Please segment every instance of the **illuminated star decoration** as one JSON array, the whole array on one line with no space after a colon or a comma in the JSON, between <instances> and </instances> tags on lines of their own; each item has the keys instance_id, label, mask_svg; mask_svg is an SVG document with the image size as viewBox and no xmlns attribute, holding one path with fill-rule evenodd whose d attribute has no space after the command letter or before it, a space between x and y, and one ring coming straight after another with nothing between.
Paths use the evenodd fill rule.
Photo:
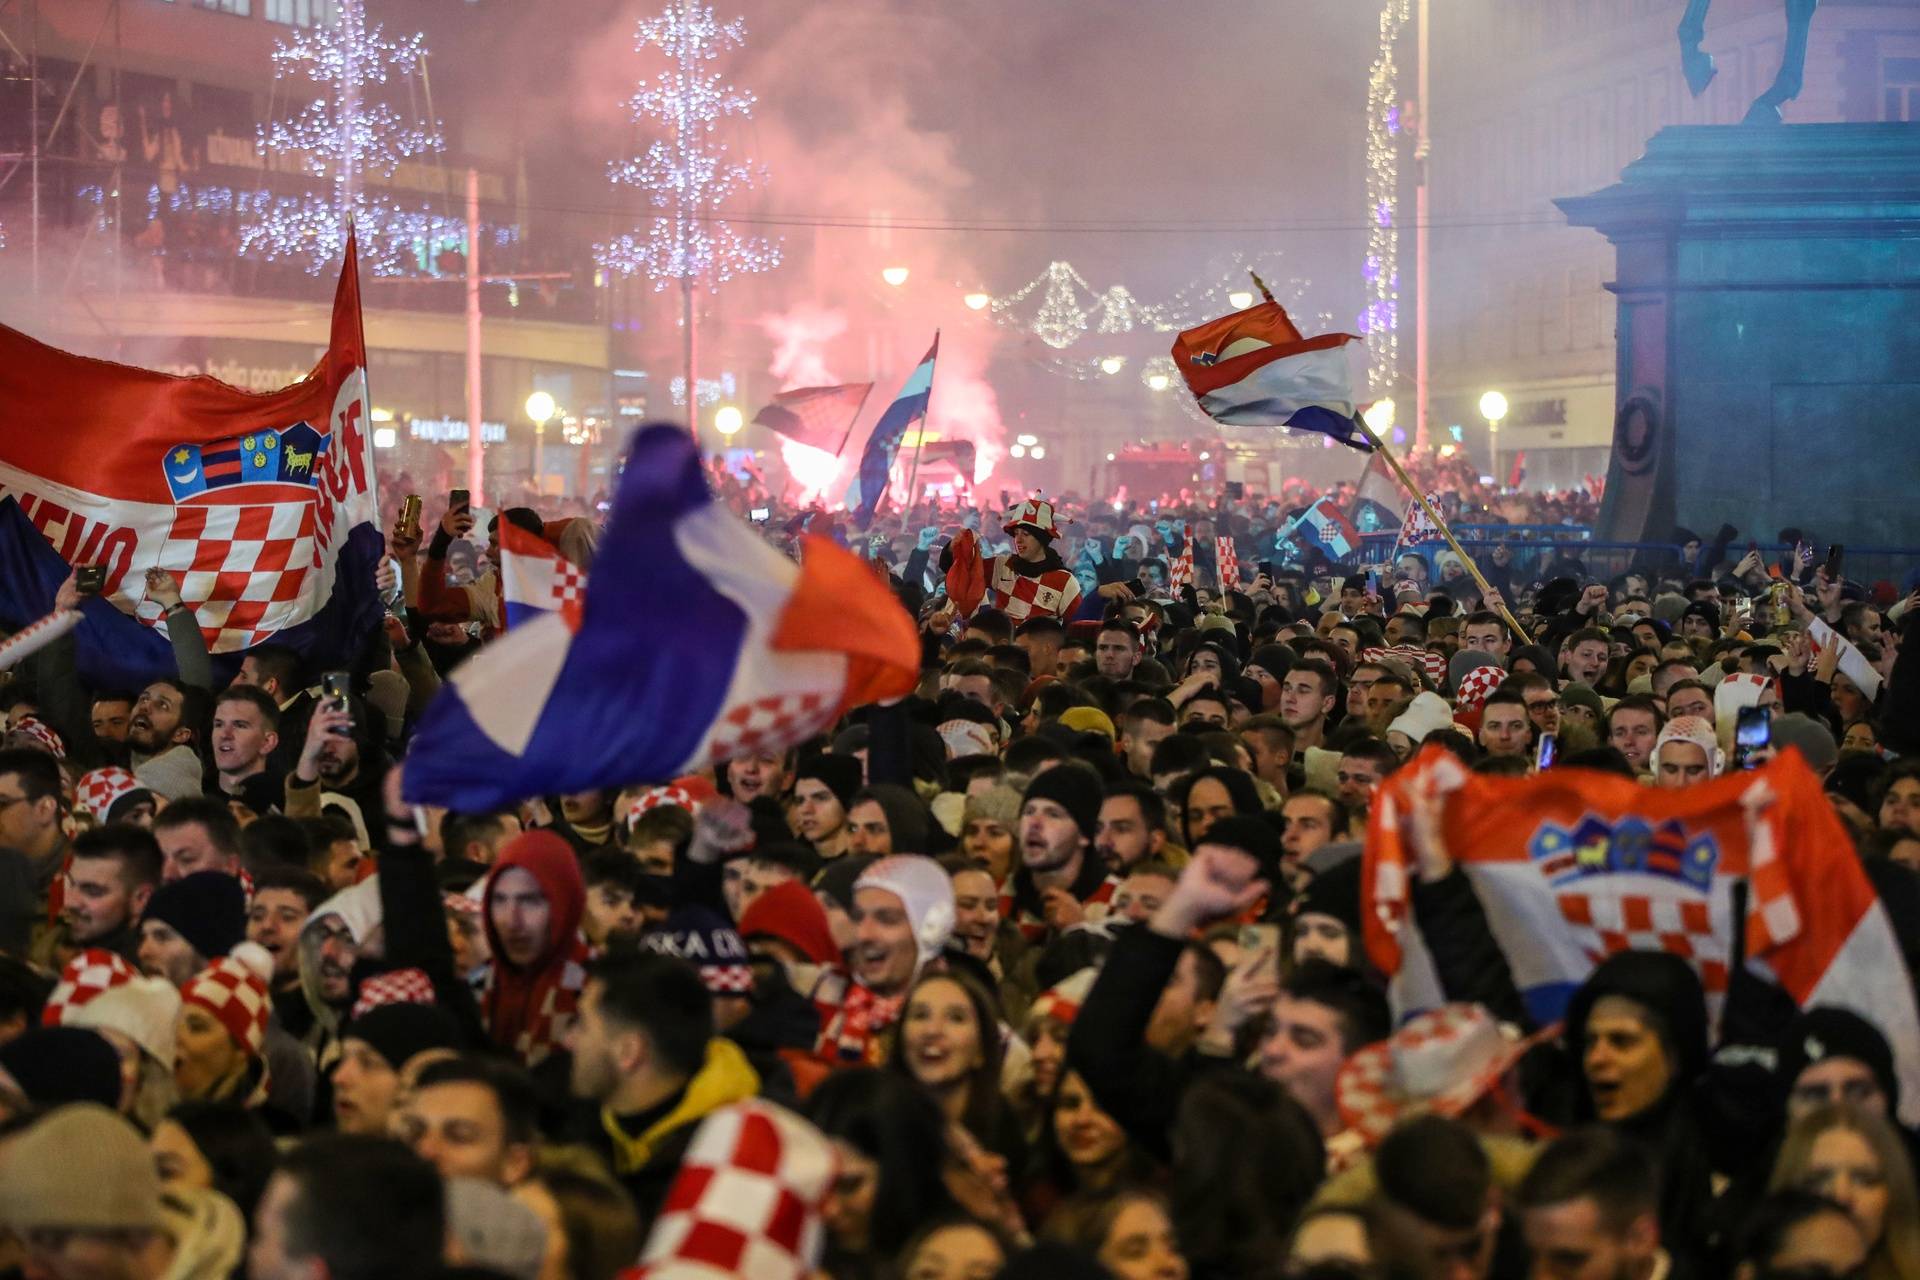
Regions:
<instances>
[{"instance_id":1,"label":"illuminated star decoration","mask_svg":"<svg viewBox=\"0 0 1920 1280\"><path fill-rule=\"evenodd\" d=\"M437 119L409 123L378 91L422 72L427 53L422 35L396 40L366 21L365 0L340 0L336 23L309 31L294 31L272 54L277 79L306 79L322 93L295 115L259 129L258 146L270 169L293 170L329 180L328 195L272 195L241 230L240 252L272 259L303 259L310 274L337 262L343 250L349 217L357 228L362 259L376 275L397 275L443 227L425 207L405 208L385 194L366 191L367 175L389 180L401 163L445 150Z\"/></svg>"},{"instance_id":2,"label":"illuminated star decoration","mask_svg":"<svg viewBox=\"0 0 1920 1280\"><path fill-rule=\"evenodd\" d=\"M596 248L601 264L624 275L645 273L659 290L686 280L713 287L738 275L769 270L780 264L779 244L739 233L717 215L732 196L765 176L754 164L730 160L726 146L712 139L716 124L725 117L749 118L755 95L727 84L708 64L745 43L744 20L717 23L712 8L695 0L675 0L665 12L638 23L636 50L662 53L668 65L656 78L641 81L629 104L633 119L657 135L644 155L610 164L609 180L643 189L658 212L641 227Z\"/></svg>"}]
</instances>

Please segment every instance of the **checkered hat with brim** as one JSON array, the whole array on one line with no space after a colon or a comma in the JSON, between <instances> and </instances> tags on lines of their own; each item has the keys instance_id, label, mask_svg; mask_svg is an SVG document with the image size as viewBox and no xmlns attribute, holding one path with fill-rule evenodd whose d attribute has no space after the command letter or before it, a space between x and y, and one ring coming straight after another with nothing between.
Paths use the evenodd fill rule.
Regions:
<instances>
[{"instance_id":1,"label":"checkered hat with brim","mask_svg":"<svg viewBox=\"0 0 1920 1280\"><path fill-rule=\"evenodd\" d=\"M131 772L116 766L107 766L84 773L76 784L75 802L98 822L106 823L114 803L131 792L144 789Z\"/></svg>"},{"instance_id":2,"label":"checkered hat with brim","mask_svg":"<svg viewBox=\"0 0 1920 1280\"><path fill-rule=\"evenodd\" d=\"M432 1005L437 1001L430 977L420 968L407 968L391 971L368 978L362 982L350 1013L350 1018L357 1019L373 1009L390 1004L409 1004Z\"/></svg>"},{"instance_id":3,"label":"checkered hat with brim","mask_svg":"<svg viewBox=\"0 0 1920 1280\"><path fill-rule=\"evenodd\" d=\"M1347 1060L1336 1081L1336 1099L1343 1122L1362 1137L1369 1148L1375 1147L1398 1122L1413 1115L1429 1113L1457 1117L1490 1092L1528 1049L1558 1034L1558 1024L1525 1039L1508 1035L1483 1006L1455 1002L1416 1015L1391 1037L1361 1049Z\"/></svg>"},{"instance_id":4,"label":"checkered hat with brim","mask_svg":"<svg viewBox=\"0 0 1920 1280\"><path fill-rule=\"evenodd\" d=\"M1491 695L1508 678L1508 673L1498 666L1482 666L1468 672L1461 680L1456 699L1456 708L1460 710L1480 710Z\"/></svg>"},{"instance_id":5,"label":"checkered hat with brim","mask_svg":"<svg viewBox=\"0 0 1920 1280\"><path fill-rule=\"evenodd\" d=\"M45 1004L41 1022L49 1027L63 1025L70 1011L85 1005L112 988L132 982L138 975L132 965L118 954L102 949L87 949L72 957L62 969L58 983Z\"/></svg>"},{"instance_id":6,"label":"checkered hat with brim","mask_svg":"<svg viewBox=\"0 0 1920 1280\"><path fill-rule=\"evenodd\" d=\"M620 1280L801 1280L815 1271L825 1240L821 1211L838 1173L838 1162L829 1140L804 1119L756 1098L717 1110L700 1123L652 1229L638 1266L620 1273Z\"/></svg>"},{"instance_id":7,"label":"checkered hat with brim","mask_svg":"<svg viewBox=\"0 0 1920 1280\"><path fill-rule=\"evenodd\" d=\"M189 980L181 989L182 1005L197 1005L213 1015L222 1024L237 1045L257 1059L263 1052L268 1019L272 1009L268 980L272 972L272 957L255 943L242 943Z\"/></svg>"}]
</instances>

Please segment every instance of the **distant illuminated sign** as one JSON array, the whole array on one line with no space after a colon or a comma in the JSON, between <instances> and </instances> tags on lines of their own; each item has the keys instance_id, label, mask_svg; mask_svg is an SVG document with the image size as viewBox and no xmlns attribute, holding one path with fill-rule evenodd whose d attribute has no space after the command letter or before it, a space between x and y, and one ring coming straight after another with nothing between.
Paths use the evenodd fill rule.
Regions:
<instances>
[{"instance_id":1,"label":"distant illuminated sign","mask_svg":"<svg viewBox=\"0 0 1920 1280\"><path fill-rule=\"evenodd\" d=\"M412 438L438 443L466 443L469 438L469 425L465 420L441 419L413 419L409 424L409 433ZM506 426L502 423L482 421L481 428L483 444L505 443L507 436Z\"/></svg>"}]
</instances>

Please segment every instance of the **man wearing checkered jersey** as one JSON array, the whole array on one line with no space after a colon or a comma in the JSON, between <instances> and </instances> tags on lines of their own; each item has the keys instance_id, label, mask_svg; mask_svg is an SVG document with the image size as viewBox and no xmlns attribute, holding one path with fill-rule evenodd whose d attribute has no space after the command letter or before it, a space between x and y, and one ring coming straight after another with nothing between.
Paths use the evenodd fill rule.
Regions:
<instances>
[{"instance_id":1,"label":"man wearing checkered jersey","mask_svg":"<svg viewBox=\"0 0 1920 1280\"><path fill-rule=\"evenodd\" d=\"M1052 546L1058 535L1052 503L1031 499L1012 510L1003 530L1013 541L1013 552L984 559L985 606L1003 611L1016 627L1033 617L1051 616L1069 621L1078 613L1082 594L1081 583ZM1125 599L1139 593L1139 584L1111 583L1098 588L1102 597ZM942 551L941 566L943 573L953 569L952 543Z\"/></svg>"}]
</instances>

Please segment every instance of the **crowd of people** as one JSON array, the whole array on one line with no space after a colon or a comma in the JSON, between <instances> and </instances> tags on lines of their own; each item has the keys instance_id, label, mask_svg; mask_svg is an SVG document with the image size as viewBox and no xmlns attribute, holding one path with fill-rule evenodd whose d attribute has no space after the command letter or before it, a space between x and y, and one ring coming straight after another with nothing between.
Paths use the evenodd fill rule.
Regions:
<instances>
[{"instance_id":1,"label":"crowd of people","mask_svg":"<svg viewBox=\"0 0 1920 1280\"><path fill-rule=\"evenodd\" d=\"M1712 1019L1699 974L1680 954L1621 950L1597 964L1557 1024L1535 1025L1467 874L1427 831L1411 905L1442 966L1446 1003L1397 1011L1363 940L1362 853L1377 790L1416 754L1443 749L1480 774L1587 768L1679 788L1794 750L1816 774L1903 940L1920 938L1920 594L1885 601L1808 554L1728 559L1733 530L1608 580L1491 551L1482 571L1422 552L1370 570L1275 561L1251 544L1279 513L1214 507L1186 523L1094 508L1073 533L1041 499L941 526L896 519L877 536L794 514L767 534L834 533L872 558L921 625L922 683L899 705L864 707L795 749L742 754L708 772L464 813L403 802L411 730L459 661L500 633L499 521L540 534L590 568L595 523L511 506L480 527L465 507L388 535L386 626L347 668L324 672L267 643L220 681L196 626L169 627L177 672L136 689L85 686L70 634L6 673L0 697L0 1273L69 1278L494 1276L522 1280L608 1280L643 1263L661 1275L987 1280L990 1276L1491 1278L1920 1277L1920 1207L1893 1049L1883 1029L1839 1005L1798 1008L1751 973L1739 998L1759 1016ZM150 572L146 592L169 616L184 607L172 576ZM1222 581L1215 525L1250 539ZM58 608L103 608L67 582Z\"/></svg>"}]
</instances>

